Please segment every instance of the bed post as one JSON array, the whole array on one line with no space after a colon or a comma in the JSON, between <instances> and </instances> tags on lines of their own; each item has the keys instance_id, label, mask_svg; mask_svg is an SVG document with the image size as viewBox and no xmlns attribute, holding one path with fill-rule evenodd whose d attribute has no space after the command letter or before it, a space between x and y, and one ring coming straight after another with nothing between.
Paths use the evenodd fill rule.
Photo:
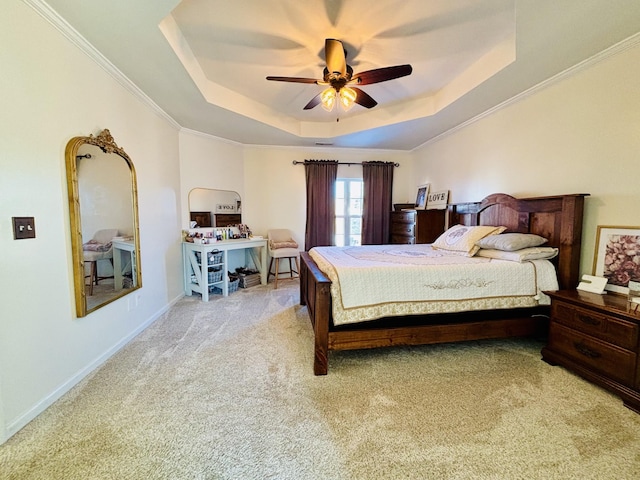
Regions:
<instances>
[{"instance_id":1,"label":"bed post","mask_svg":"<svg viewBox=\"0 0 640 480\"><path fill-rule=\"evenodd\" d=\"M300 304L307 307L314 333L314 375L326 375L328 371L329 329L331 320L331 282L317 266L307 252L301 252L300 279Z\"/></svg>"},{"instance_id":2,"label":"bed post","mask_svg":"<svg viewBox=\"0 0 640 480\"><path fill-rule=\"evenodd\" d=\"M582 229L583 219L584 201L586 194L577 194L575 195L567 195L562 197L562 207L560 236L559 257L563 260L558 266L558 275L559 285L561 289L575 288L579 281Z\"/></svg>"},{"instance_id":3,"label":"bed post","mask_svg":"<svg viewBox=\"0 0 640 480\"><path fill-rule=\"evenodd\" d=\"M307 296L307 278L308 274L306 262L302 258L301 254L299 269L300 269L299 274L299 302L301 306L307 306L306 294Z\"/></svg>"},{"instance_id":4,"label":"bed post","mask_svg":"<svg viewBox=\"0 0 640 480\"><path fill-rule=\"evenodd\" d=\"M328 353L330 306L331 305L330 292L330 284L316 285L315 300L316 307L315 311L314 332L314 375L326 375L328 372Z\"/></svg>"}]
</instances>

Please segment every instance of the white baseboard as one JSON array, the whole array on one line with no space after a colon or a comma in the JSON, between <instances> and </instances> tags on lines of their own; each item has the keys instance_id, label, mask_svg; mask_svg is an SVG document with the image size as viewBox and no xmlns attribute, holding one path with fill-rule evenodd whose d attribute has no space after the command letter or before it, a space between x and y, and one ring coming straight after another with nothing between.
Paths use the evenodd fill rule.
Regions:
<instances>
[{"instance_id":1,"label":"white baseboard","mask_svg":"<svg viewBox=\"0 0 640 480\"><path fill-rule=\"evenodd\" d=\"M162 308L150 317L136 329L130 333L58 387L30 409L14 421L7 425L0 433L0 445L4 443L12 436L24 427L59 399L92 372L99 367L133 339L157 320L160 316L166 312L178 301L185 296L182 294L175 298Z\"/></svg>"}]
</instances>

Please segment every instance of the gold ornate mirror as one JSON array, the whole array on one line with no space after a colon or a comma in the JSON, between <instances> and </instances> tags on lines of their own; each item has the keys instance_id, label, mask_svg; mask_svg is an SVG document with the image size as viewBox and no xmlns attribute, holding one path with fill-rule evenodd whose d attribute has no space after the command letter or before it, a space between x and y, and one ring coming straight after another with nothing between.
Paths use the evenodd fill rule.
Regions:
<instances>
[{"instance_id":1,"label":"gold ornate mirror","mask_svg":"<svg viewBox=\"0 0 640 480\"><path fill-rule=\"evenodd\" d=\"M75 298L77 316L81 317L141 287L141 278L136 178L134 166L129 156L115 142L109 131L105 129L98 136L76 137L68 142L65 152L69 203Z\"/></svg>"}]
</instances>

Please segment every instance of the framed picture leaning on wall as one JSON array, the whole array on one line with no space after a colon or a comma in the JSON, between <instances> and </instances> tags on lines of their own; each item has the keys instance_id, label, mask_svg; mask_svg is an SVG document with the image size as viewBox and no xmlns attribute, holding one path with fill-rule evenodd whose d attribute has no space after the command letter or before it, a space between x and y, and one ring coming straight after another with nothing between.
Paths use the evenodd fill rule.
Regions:
<instances>
[{"instance_id":1,"label":"framed picture leaning on wall","mask_svg":"<svg viewBox=\"0 0 640 480\"><path fill-rule=\"evenodd\" d=\"M447 206L449 191L444 189L443 191L433 192L428 193L427 200L426 209L429 210L438 209L442 210L447 208Z\"/></svg>"},{"instance_id":2,"label":"framed picture leaning on wall","mask_svg":"<svg viewBox=\"0 0 640 480\"><path fill-rule=\"evenodd\" d=\"M606 278L608 282L605 288L610 291L624 294L628 294L629 281L640 282L640 227L610 226L597 226L595 254L594 255L593 275Z\"/></svg>"},{"instance_id":3,"label":"framed picture leaning on wall","mask_svg":"<svg viewBox=\"0 0 640 480\"><path fill-rule=\"evenodd\" d=\"M424 209L426 206L429 189L429 184L419 185L418 188L415 206L416 209Z\"/></svg>"}]
</instances>

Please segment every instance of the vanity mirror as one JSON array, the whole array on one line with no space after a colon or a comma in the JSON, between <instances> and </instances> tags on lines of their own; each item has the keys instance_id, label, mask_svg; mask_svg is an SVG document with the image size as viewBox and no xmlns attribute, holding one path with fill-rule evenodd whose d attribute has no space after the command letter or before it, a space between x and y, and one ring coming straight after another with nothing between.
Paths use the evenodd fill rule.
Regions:
<instances>
[{"instance_id":1,"label":"vanity mirror","mask_svg":"<svg viewBox=\"0 0 640 480\"><path fill-rule=\"evenodd\" d=\"M195 222L200 227L223 227L229 225L242 224L241 213L241 200L240 196L237 192L225 190L200 188L195 188L190 191L188 200L190 215L190 221Z\"/></svg>"},{"instance_id":2,"label":"vanity mirror","mask_svg":"<svg viewBox=\"0 0 640 480\"><path fill-rule=\"evenodd\" d=\"M141 287L141 280L136 175L133 164L129 156L115 142L109 131L105 129L98 136L76 137L68 142L65 154L69 204L76 314L81 317Z\"/></svg>"}]
</instances>

